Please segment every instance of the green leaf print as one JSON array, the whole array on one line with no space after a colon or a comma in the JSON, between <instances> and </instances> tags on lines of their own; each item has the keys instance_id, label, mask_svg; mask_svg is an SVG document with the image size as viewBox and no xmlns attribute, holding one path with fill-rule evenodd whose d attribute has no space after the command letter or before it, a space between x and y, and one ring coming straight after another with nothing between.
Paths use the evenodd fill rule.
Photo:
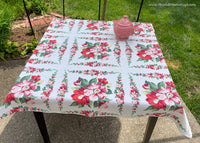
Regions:
<instances>
[{"instance_id":1,"label":"green leaf print","mask_svg":"<svg viewBox=\"0 0 200 143\"><path fill-rule=\"evenodd\" d=\"M112 94L112 92L109 88L108 91L107 90L106 94Z\"/></svg>"},{"instance_id":2,"label":"green leaf print","mask_svg":"<svg viewBox=\"0 0 200 143\"><path fill-rule=\"evenodd\" d=\"M158 88L162 89L161 88L161 87L165 87L165 85L163 81L159 83L158 84Z\"/></svg>"},{"instance_id":3,"label":"green leaf print","mask_svg":"<svg viewBox=\"0 0 200 143\"><path fill-rule=\"evenodd\" d=\"M77 106L78 105L77 102L73 102L70 106Z\"/></svg>"},{"instance_id":4,"label":"green leaf print","mask_svg":"<svg viewBox=\"0 0 200 143\"><path fill-rule=\"evenodd\" d=\"M138 46L142 47L140 48L144 50L148 48L144 45L139 44L138 45Z\"/></svg>"},{"instance_id":5,"label":"green leaf print","mask_svg":"<svg viewBox=\"0 0 200 143\"><path fill-rule=\"evenodd\" d=\"M89 85L89 83L87 79L84 79L79 77L79 79L77 80L81 81L81 86L83 86L84 87Z\"/></svg>"},{"instance_id":6,"label":"green leaf print","mask_svg":"<svg viewBox=\"0 0 200 143\"><path fill-rule=\"evenodd\" d=\"M24 80L29 80L31 76L32 75L27 75L29 76L24 76L21 80L22 83Z\"/></svg>"},{"instance_id":7,"label":"green leaf print","mask_svg":"<svg viewBox=\"0 0 200 143\"><path fill-rule=\"evenodd\" d=\"M147 84L149 84L151 89L153 90L157 90L158 88L158 86L152 82L150 82L146 81Z\"/></svg>"},{"instance_id":8,"label":"green leaf print","mask_svg":"<svg viewBox=\"0 0 200 143\"><path fill-rule=\"evenodd\" d=\"M92 84L93 83L97 83L97 78L94 78L90 80L89 83L91 86Z\"/></svg>"}]
</instances>

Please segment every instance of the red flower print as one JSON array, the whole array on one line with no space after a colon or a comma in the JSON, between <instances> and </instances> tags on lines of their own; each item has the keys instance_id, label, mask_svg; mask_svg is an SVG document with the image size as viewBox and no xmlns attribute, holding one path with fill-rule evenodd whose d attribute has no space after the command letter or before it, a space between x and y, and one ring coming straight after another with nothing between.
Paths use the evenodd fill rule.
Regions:
<instances>
[{"instance_id":1,"label":"red flower print","mask_svg":"<svg viewBox=\"0 0 200 143\"><path fill-rule=\"evenodd\" d=\"M160 48L159 44L153 44L153 47Z\"/></svg>"},{"instance_id":2,"label":"red flower print","mask_svg":"<svg viewBox=\"0 0 200 143\"><path fill-rule=\"evenodd\" d=\"M67 87L63 85L63 86L60 87L60 89L65 90L67 90Z\"/></svg>"},{"instance_id":3,"label":"red flower print","mask_svg":"<svg viewBox=\"0 0 200 143\"><path fill-rule=\"evenodd\" d=\"M153 113L153 115L157 117L163 114L161 113Z\"/></svg>"},{"instance_id":4,"label":"red flower print","mask_svg":"<svg viewBox=\"0 0 200 143\"><path fill-rule=\"evenodd\" d=\"M39 75L37 76L31 76L31 79L35 81L40 81L41 80Z\"/></svg>"},{"instance_id":5,"label":"red flower print","mask_svg":"<svg viewBox=\"0 0 200 143\"><path fill-rule=\"evenodd\" d=\"M79 80L75 81L74 84L75 86L79 86L81 83L81 81Z\"/></svg>"},{"instance_id":6,"label":"red flower print","mask_svg":"<svg viewBox=\"0 0 200 143\"><path fill-rule=\"evenodd\" d=\"M153 108L158 109L165 109L166 107L166 102L165 104L164 100L159 100L156 95L156 92L152 91L151 93L146 95L147 97L146 101L151 105L153 105Z\"/></svg>"},{"instance_id":7,"label":"red flower print","mask_svg":"<svg viewBox=\"0 0 200 143\"><path fill-rule=\"evenodd\" d=\"M38 50L36 50L38 49L34 50L33 54L37 55L38 54Z\"/></svg>"},{"instance_id":8,"label":"red flower print","mask_svg":"<svg viewBox=\"0 0 200 143\"><path fill-rule=\"evenodd\" d=\"M175 86L173 82L172 81L170 82L165 82L167 86L169 86L175 88Z\"/></svg>"},{"instance_id":9,"label":"red flower print","mask_svg":"<svg viewBox=\"0 0 200 143\"><path fill-rule=\"evenodd\" d=\"M179 113L182 114L184 113L183 108L183 106L176 108L174 111Z\"/></svg>"},{"instance_id":10,"label":"red flower print","mask_svg":"<svg viewBox=\"0 0 200 143\"><path fill-rule=\"evenodd\" d=\"M152 59L151 55L147 55L145 51L146 50L144 50L138 51L138 54L136 54L144 60L152 60Z\"/></svg>"},{"instance_id":11,"label":"red flower print","mask_svg":"<svg viewBox=\"0 0 200 143\"><path fill-rule=\"evenodd\" d=\"M27 62L31 63L35 60L33 59L31 59Z\"/></svg>"},{"instance_id":12,"label":"red flower print","mask_svg":"<svg viewBox=\"0 0 200 143\"><path fill-rule=\"evenodd\" d=\"M107 42L101 42L101 45L104 46L109 46Z\"/></svg>"},{"instance_id":13,"label":"red flower print","mask_svg":"<svg viewBox=\"0 0 200 143\"><path fill-rule=\"evenodd\" d=\"M87 27L90 29L97 29L97 26L94 25L94 23L90 23L92 24L88 24Z\"/></svg>"},{"instance_id":14,"label":"red flower print","mask_svg":"<svg viewBox=\"0 0 200 143\"><path fill-rule=\"evenodd\" d=\"M108 84L108 82L106 78L98 78L98 81L99 83Z\"/></svg>"},{"instance_id":15,"label":"red flower print","mask_svg":"<svg viewBox=\"0 0 200 143\"><path fill-rule=\"evenodd\" d=\"M8 94L8 95L5 100L4 99L5 104L12 101L15 101L15 96L14 95L16 94L13 93L12 93Z\"/></svg>"},{"instance_id":16,"label":"red flower print","mask_svg":"<svg viewBox=\"0 0 200 143\"><path fill-rule=\"evenodd\" d=\"M30 99L26 99L25 102L25 103L30 105L31 104L35 104L35 102L33 98L28 98Z\"/></svg>"},{"instance_id":17,"label":"red flower print","mask_svg":"<svg viewBox=\"0 0 200 143\"><path fill-rule=\"evenodd\" d=\"M104 101L100 102L100 104L98 106L98 108L108 108L108 105L106 105L110 102L106 101Z\"/></svg>"},{"instance_id":18,"label":"red flower print","mask_svg":"<svg viewBox=\"0 0 200 143\"><path fill-rule=\"evenodd\" d=\"M43 91L43 93L44 95L49 96L51 92L53 89L53 87L47 87L45 91Z\"/></svg>"},{"instance_id":19,"label":"red flower print","mask_svg":"<svg viewBox=\"0 0 200 143\"><path fill-rule=\"evenodd\" d=\"M19 112L19 107L16 107L12 110L15 112Z\"/></svg>"},{"instance_id":20,"label":"red flower print","mask_svg":"<svg viewBox=\"0 0 200 143\"><path fill-rule=\"evenodd\" d=\"M81 52L81 54L88 58L93 57L94 57L94 52L93 54L90 50L92 49L90 48L85 48L87 49L83 49Z\"/></svg>"},{"instance_id":21,"label":"red flower print","mask_svg":"<svg viewBox=\"0 0 200 143\"><path fill-rule=\"evenodd\" d=\"M149 84L145 83L142 87L145 89L149 89L150 88Z\"/></svg>"},{"instance_id":22,"label":"red flower print","mask_svg":"<svg viewBox=\"0 0 200 143\"><path fill-rule=\"evenodd\" d=\"M51 43L55 44L56 42L56 40L50 40Z\"/></svg>"},{"instance_id":23,"label":"red flower print","mask_svg":"<svg viewBox=\"0 0 200 143\"><path fill-rule=\"evenodd\" d=\"M124 91L122 90L117 90L117 92L116 96L121 99L125 98L124 97Z\"/></svg>"},{"instance_id":24,"label":"red flower print","mask_svg":"<svg viewBox=\"0 0 200 143\"><path fill-rule=\"evenodd\" d=\"M154 65L150 65L150 69L154 69Z\"/></svg>"},{"instance_id":25,"label":"red flower print","mask_svg":"<svg viewBox=\"0 0 200 143\"><path fill-rule=\"evenodd\" d=\"M76 101L77 101L78 104L83 105L88 105L90 103L89 100L89 96L85 96L84 93L84 88L82 87L78 90L74 90L73 93L75 93L71 95L72 99Z\"/></svg>"},{"instance_id":26,"label":"red flower print","mask_svg":"<svg viewBox=\"0 0 200 143\"><path fill-rule=\"evenodd\" d=\"M90 112L88 111L81 111L80 114L87 116L89 116Z\"/></svg>"},{"instance_id":27,"label":"red flower print","mask_svg":"<svg viewBox=\"0 0 200 143\"><path fill-rule=\"evenodd\" d=\"M143 31L143 29L138 26L140 25L134 25L133 28L136 29L140 29L138 30Z\"/></svg>"},{"instance_id":28,"label":"red flower print","mask_svg":"<svg viewBox=\"0 0 200 143\"><path fill-rule=\"evenodd\" d=\"M82 44L83 47L87 47L88 45L87 41L86 43Z\"/></svg>"}]
</instances>

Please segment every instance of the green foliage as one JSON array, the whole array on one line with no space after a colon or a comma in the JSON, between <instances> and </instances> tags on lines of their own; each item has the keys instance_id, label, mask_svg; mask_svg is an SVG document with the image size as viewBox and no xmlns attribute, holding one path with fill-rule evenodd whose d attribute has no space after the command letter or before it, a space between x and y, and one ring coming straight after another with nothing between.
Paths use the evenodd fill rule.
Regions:
<instances>
[{"instance_id":1,"label":"green foliage","mask_svg":"<svg viewBox=\"0 0 200 143\"><path fill-rule=\"evenodd\" d=\"M12 58L20 55L20 51L18 49L19 46L17 42L13 42L8 40L5 41L5 46L4 51L5 57Z\"/></svg>"},{"instance_id":2,"label":"green foliage","mask_svg":"<svg viewBox=\"0 0 200 143\"><path fill-rule=\"evenodd\" d=\"M13 19L14 18L12 13L11 12L11 8L4 3L5 2L0 2L0 7L3 9L0 9L0 59L4 60L5 62L5 57L11 57L15 55L12 55L12 53L16 55L17 53L18 55L18 51L16 49L16 43L11 42L7 40L9 37L11 33L11 30L10 25Z\"/></svg>"},{"instance_id":3,"label":"green foliage","mask_svg":"<svg viewBox=\"0 0 200 143\"><path fill-rule=\"evenodd\" d=\"M26 3L27 9L29 12L30 13L34 13L38 15L39 14L45 15L43 14L47 13L48 7L47 2L44 0L27 0L25 1Z\"/></svg>"},{"instance_id":4,"label":"green foliage","mask_svg":"<svg viewBox=\"0 0 200 143\"><path fill-rule=\"evenodd\" d=\"M25 47L25 50L21 52L21 55L25 55L29 53L32 53L38 44L38 42L34 37L32 40L32 43L26 43L22 44L22 47Z\"/></svg>"}]
</instances>

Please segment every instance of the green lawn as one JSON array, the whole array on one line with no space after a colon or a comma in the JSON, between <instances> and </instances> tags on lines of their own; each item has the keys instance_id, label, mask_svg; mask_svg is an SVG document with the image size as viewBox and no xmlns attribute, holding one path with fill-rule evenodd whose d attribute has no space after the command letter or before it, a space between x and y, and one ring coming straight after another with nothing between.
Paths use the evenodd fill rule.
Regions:
<instances>
[{"instance_id":1,"label":"green lawn","mask_svg":"<svg viewBox=\"0 0 200 143\"><path fill-rule=\"evenodd\" d=\"M160 45L168 65L168 67L172 76L179 94L182 98L197 120L200 124L200 26L199 22L200 16L200 0L176 0L176 2L173 0L167 0L163 1L159 0L153 0L149 1L145 0L140 18L140 22L149 22L153 24ZM106 20L110 20L117 19L121 18L124 14L128 15L131 21L135 21L136 19L140 3L140 0L107 0ZM66 0L66 15L73 18L94 19L98 19L98 0ZM61 0L49 0L50 2L51 11L56 12L62 14L62 4ZM150 6L150 4L160 4L158 3L165 4L169 3L178 4L196 4L196 6L187 7L181 6L175 6L177 7L169 6L161 7Z\"/></svg>"}]
</instances>

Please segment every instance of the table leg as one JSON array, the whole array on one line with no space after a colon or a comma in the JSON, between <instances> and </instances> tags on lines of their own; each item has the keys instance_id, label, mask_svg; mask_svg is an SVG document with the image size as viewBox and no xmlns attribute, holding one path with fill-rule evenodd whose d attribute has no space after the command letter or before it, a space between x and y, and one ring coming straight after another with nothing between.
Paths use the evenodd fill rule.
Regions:
<instances>
[{"instance_id":1,"label":"table leg","mask_svg":"<svg viewBox=\"0 0 200 143\"><path fill-rule=\"evenodd\" d=\"M36 120L41 133L44 141L44 143L50 143L50 141L46 126L43 114L42 112L33 112Z\"/></svg>"},{"instance_id":2,"label":"table leg","mask_svg":"<svg viewBox=\"0 0 200 143\"><path fill-rule=\"evenodd\" d=\"M143 143L149 143L149 141L151 137L153 131L157 121L158 117L150 117L149 116L148 121L145 132L143 140Z\"/></svg>"}]
</instances>

